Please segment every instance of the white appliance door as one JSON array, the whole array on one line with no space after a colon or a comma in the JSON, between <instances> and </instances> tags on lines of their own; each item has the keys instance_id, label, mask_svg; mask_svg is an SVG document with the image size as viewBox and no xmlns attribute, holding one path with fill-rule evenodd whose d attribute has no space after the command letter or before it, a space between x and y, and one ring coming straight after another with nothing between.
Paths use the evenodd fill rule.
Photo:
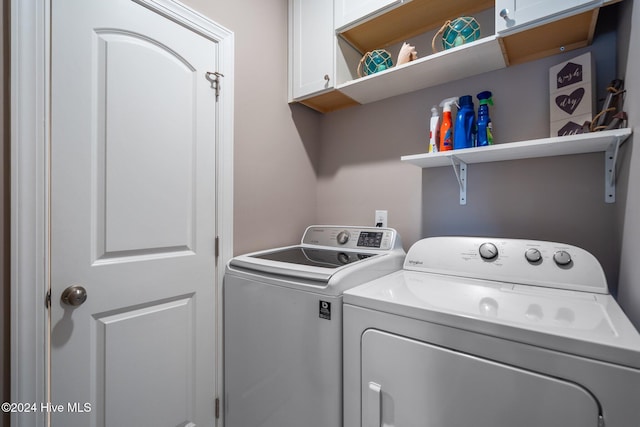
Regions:
<instances>
[{"instance_id":1,"label":"white appliance door","mask_svg":"<svg viewBox=\"0 0 640 427\"><path fill-rule=\"evenodd\" d=\"M376 330L367 330L362 337L362 373L361 382L363 427L409 427L413 426L434 427L459 426L490 427L583 427L598 427L599 406L593 395L579 385L500 363Z\"/></svg>"},{"instance_id":2,"label":"white appliance door","mask_svg":"<svg viewBox=\"0 0 640 427\"><path fill-rule=\"evenodd\" d=\"M225 395L225 427L342 427L342 303L341 298L263 283L258 280L227 274L224 279Z\"/></svg>"},{"instance_id":3,"label":"white appliance door","mask_svg":"<svg viewBox=\"0 0 640 427\"><path fill-rule=\"evenodd\" d=\"M131 0L53 0L52 5L52 33L51 296L51 377L52 425L71 427L102 426L211 426L215 424L215 261L216 95L204 73L216 70L217 44ZM86 303L75 306L83 292L78 289L65 304L61 296L74 284L86 289Z\"/></svg>"}]
</instances>

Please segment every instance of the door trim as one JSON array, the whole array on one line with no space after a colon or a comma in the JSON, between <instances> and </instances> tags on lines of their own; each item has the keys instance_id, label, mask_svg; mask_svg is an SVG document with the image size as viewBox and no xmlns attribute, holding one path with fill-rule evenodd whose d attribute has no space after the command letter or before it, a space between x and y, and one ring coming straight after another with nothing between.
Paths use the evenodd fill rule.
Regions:
<instances>
[{"instance_id":1,"label":"door trim","mask_svg":"<svg viewBox=\"0 0 640 427\"><path fill-rule=\"evenodd\" d=\"M11 103L11 264L11 402L48 402L49 354L49 316L44 304L50 284L49 270L50 170L50 37L51 0L11 0ZM217 131L216 233L220 240L216 282L216 388L218 396L222 396L223 373L222 364L222 283L226 262L233 256L233 118L234 34L203 15L174 0L131 0L218 43L218 69L214 70L224 75L218 100ZM11 426L46 426L49 418L41 411L28 414L11 414Z\"/></svg>"}]
</instances>

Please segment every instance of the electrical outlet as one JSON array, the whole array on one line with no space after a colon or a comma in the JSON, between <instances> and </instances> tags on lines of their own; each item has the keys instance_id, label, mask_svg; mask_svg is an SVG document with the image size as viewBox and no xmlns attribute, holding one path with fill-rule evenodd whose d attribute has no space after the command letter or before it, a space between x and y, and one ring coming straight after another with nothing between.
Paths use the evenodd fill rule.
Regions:
<instances>
[{"instance_id":1,"label":"electrical outlet","mask_svg":"<svg viewBox=\"0 0 640 427\"><path fill-rule=\"evenodd\" d=\"M386 228L387 227L388 219L388 211L386 210L376 210L375 213L375 218L374 223L376 227L382 227Z\"/></svg>"}]
</instances>

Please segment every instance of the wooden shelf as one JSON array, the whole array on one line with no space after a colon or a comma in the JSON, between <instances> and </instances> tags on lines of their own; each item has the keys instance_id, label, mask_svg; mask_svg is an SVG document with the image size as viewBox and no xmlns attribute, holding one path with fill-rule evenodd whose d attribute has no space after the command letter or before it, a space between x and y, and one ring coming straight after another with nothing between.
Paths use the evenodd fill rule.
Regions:
<instances>
[{"instance_id":1,"label":"wooden shelf","mask_svg":"<svg viewBox=\"0 0 640 427\"><path fill-rule=\"evenodd\" d=\"M422 168L431 168L447 166L453 166L460 188L460 204L466 204L466 177L468 164L548 157L598 152L605 152L605 203L615 203L615 175L618 149L633 132L630 128L543 139L498 144L485 147L479 147L435 153L430 153L402 156L400 160Z\"/></svg>"},{"instance_id":2,"label":"wooden shelf","mask_svg":"<svg viewBox=\"0 0 640 427\"><path fill-rule=\"evenodd\" d=\"M453 1L411 0L400 6L372 19L358 22L357 24L338 29L337 33L352 44L361 54L376 49L384 48L430 30L439 29L446 20L458 18L463 15L470 15L494 7L494 0L457 0Z\"/></svg>"},{"instance_id":3,"label":"wooden shelf","mask_svg":"<svg viewBox=\"0 0 640 427\"><path fill-rule=\"evenodd\" d=\"M365 77L336 84L335 88L295 100L323 113L376 101L491 71L588 46L592 41L599 8L518 32L504 35L494 35L396 67ZM463 15L470 15L494 7L494 1L478 0L435 1L431 0L411 0L378 16L338 29L337 34L362 53L396 44L423 32L440 28L444 21ZM621 0L606 0L603 6L615 3Z\"/></svg>"},{"instance_id":4,"label":"wooden shelf","mask_svg":"<svg viewBox=\"0 0 640 427\"><path fill-rule=\"evenodd\" d=\"M461 79L486 72L504 68L507 66L498 37L491 36L425 57L409 63L338 85L337 90L359 103L364 104L388 98L394 96Z\"/></svg>"}]
</instances>

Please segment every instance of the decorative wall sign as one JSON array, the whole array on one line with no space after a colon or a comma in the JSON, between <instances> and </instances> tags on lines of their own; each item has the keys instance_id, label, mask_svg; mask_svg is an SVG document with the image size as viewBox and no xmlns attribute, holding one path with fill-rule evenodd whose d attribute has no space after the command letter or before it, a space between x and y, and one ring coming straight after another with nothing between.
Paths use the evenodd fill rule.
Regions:
<instances>
[{"instance_id":1,"label":"decorative wall sign","mask_svg":"<svg viewBox=\"0 0 640 427\"><path fill-rule=\"evenodd\" d=\"M549 72L550 108L550 137L583 133L583 124L591 120L593 116L593 110L594 100L592 94L595 93L593 86L595 82L593 75L593 66L591 53L589 52L550 68Z\"/></svg>"}]
</instances>

